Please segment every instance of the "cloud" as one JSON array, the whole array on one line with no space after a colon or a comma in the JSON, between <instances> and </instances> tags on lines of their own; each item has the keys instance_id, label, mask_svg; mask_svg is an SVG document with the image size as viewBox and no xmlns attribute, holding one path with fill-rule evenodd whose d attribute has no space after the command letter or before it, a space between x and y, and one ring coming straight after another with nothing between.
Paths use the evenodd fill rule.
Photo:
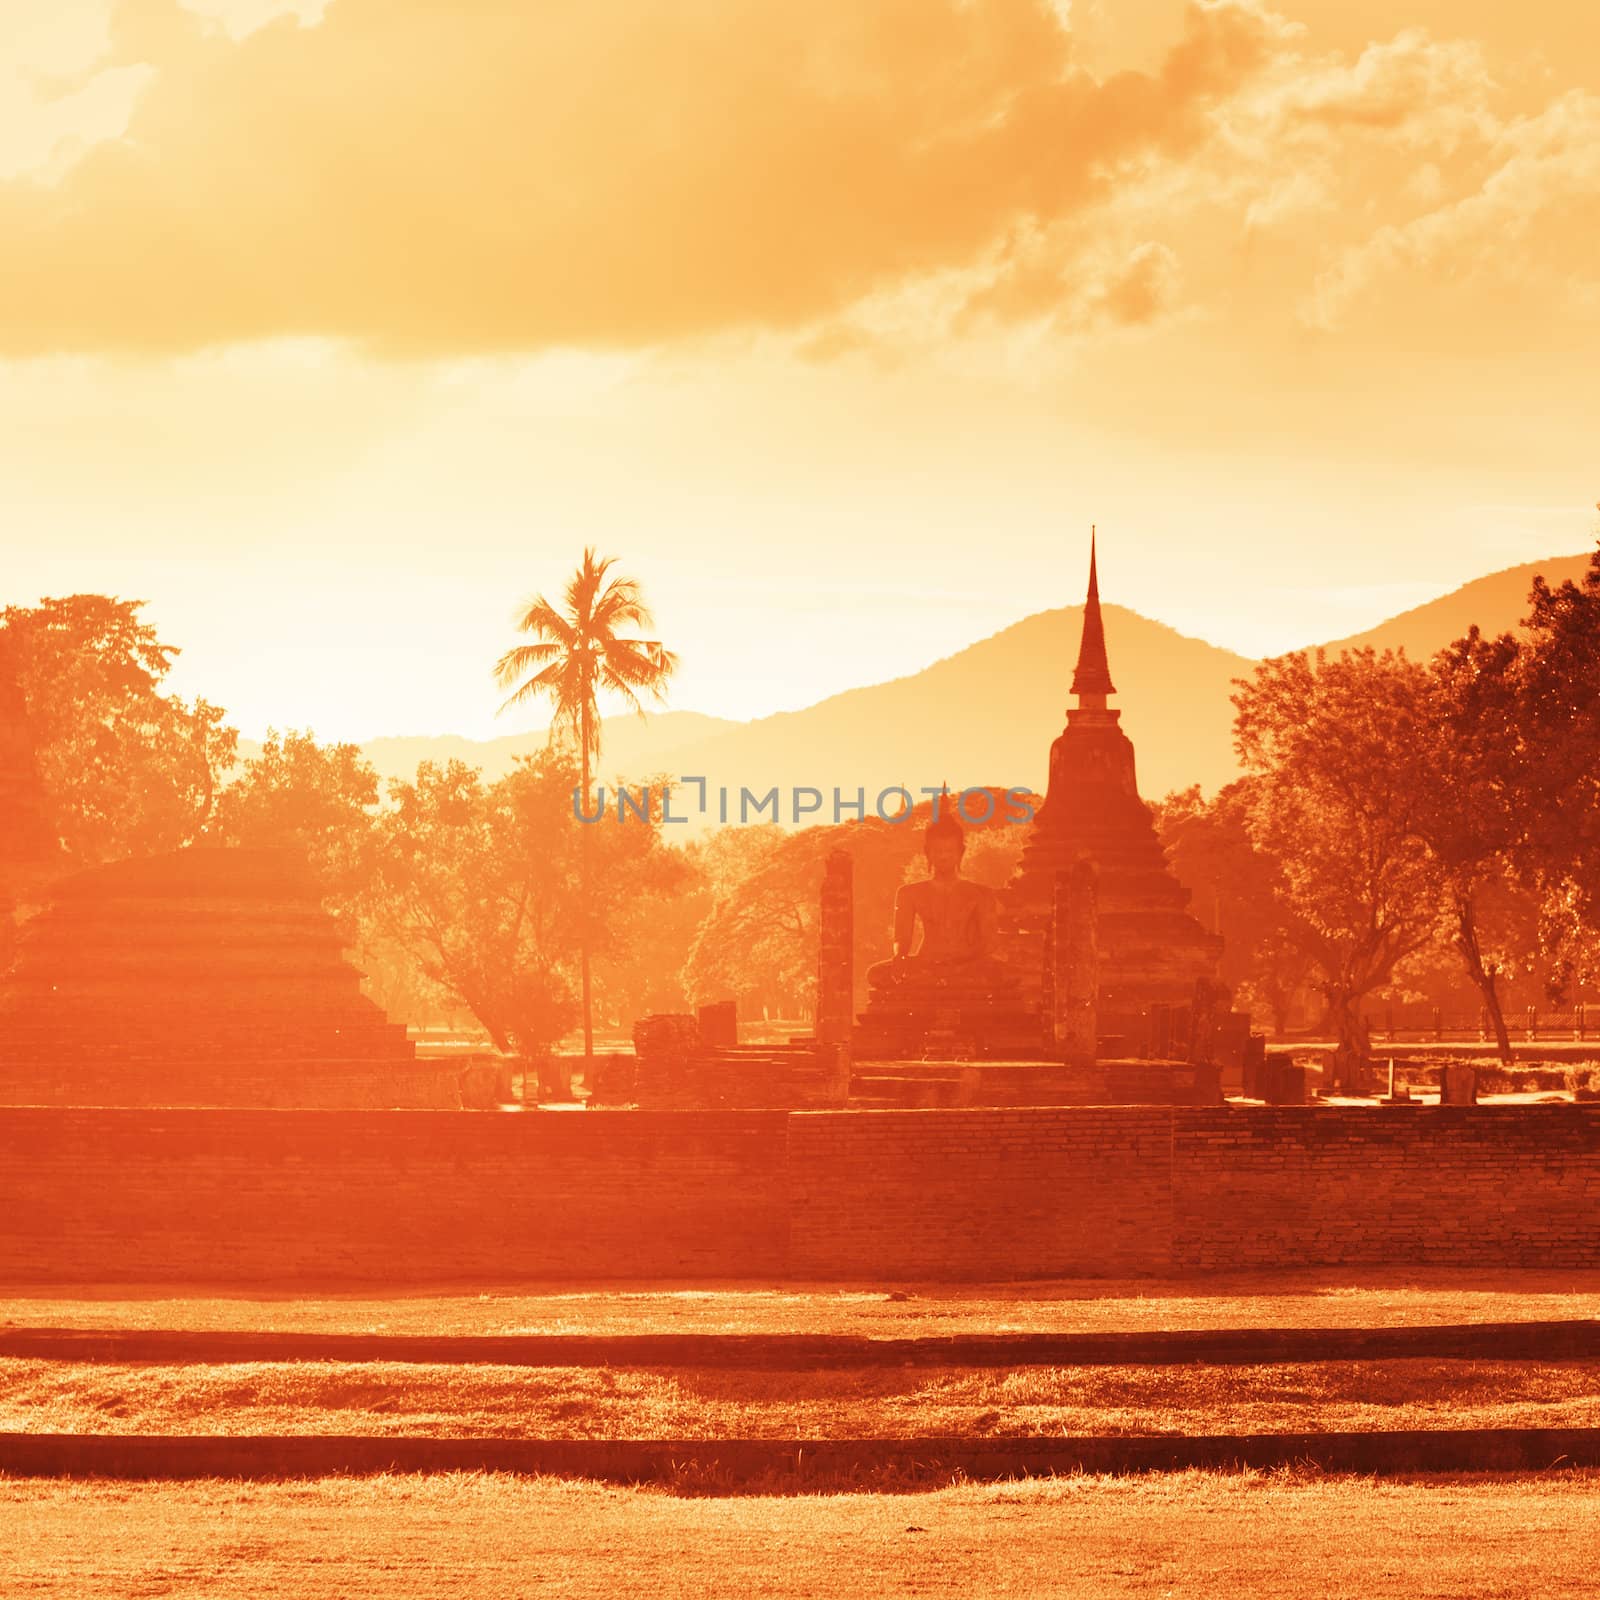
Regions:
<instances>
[{"instance_id":1,"label":"cloud","mask_svg":"<svg viewBox=\"0 0 1600 1600\"><path fill-rule=\"evenodd\" d=\"M1553 308L1549 294L1581 314L1594 315L1600 290L1600 268L1591 243L1600 233L1600 96L1571 91L1534 116L1515 119L1496 130L1487 148L1480 177L1443 201L1404 221L1386 223L1317 277L1307 318L1324 329L1338 326L1354 304L1401 276L1433 283L1441 277L1503 286L1526 300L1532 295L1547 317Z\"/></svg>"},{"instance_id":2,"label":"cloud","mask_svg":"<svg viewBox=\"0 0 1600 1600\"><path fill-rule=\"evenodd\" d=\"M1070 229L1018 234L1002 253L992 273L968 296L951 321L958 330L969 332L998 323L1041 321L1057 334L1079 335L1152 326L1177 308L1183 275L1178 257L1165 243L1144 239L1128 245L1101 240Z\"/></svg>"},{"instance_id":3,"label":"cloud","mask_svg":"<svg viewBox=\"0 0 1600 1600\"><path fill-rule=\"evenodd\" d=\"M1488 121L1487 100L1494 86L1481 45L1471 40L1435 40L1423 29L1407 28L1390 40L1369 44L1352 63L1334 59L1304 65L1284 75L1274 90L1262 99L1280 127L1319 128L1335 134L1348 129L1377 130L1423 146L1452 142L1484 128Z\"/></svg>"},{"instance_id":4,"label":"cloud","mask_svg":"<svg viewBox=\"0 0 1600 1600\"><path fill-rule=\"evenodd\" d=\"M97 144L55 179L0 182L0 355L85 351L173 352L232 342L304 336L350 340L390 354L436 356L563 346L628 347L736 328L807 328L927 275L981 267L1019 229L1057 229L1157 164L1179 161L1209 138L1211 111L1253 78L1283 45L1285 27L1248 0L1195 0L1159 68L1097 78L1075 63L1061 8L1042 0L590 0L584 5L510 5L501 0L334 0L235 35L167 0L119 0L102 69L153 68L123 137ZM1133 239L1122 251L1125 272L1091 289L1107 319L1138 323L1156 314L1172 289L1169 250Z\"/></svg>"}]
</instances>

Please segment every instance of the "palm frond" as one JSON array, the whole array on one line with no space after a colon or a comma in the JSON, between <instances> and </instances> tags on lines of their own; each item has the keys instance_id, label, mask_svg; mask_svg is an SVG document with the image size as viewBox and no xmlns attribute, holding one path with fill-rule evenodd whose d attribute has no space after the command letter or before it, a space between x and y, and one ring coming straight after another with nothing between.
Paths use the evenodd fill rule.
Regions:
<instances>
[{"instance_id":1,"label":"palm frond","mask_svg":"<svg viewBox=\"0 0 1600 1600\"><path fill-rule=\"evenodd\" d=\"M550 664L521 683L498 709L502 712L536 699L549 699L553 701L557 715L570 714L569 707L579 703L571 665L565 660L558 660Z\"/></svg>"},{"instance_id":2,"label":"palm frond","mask_svg":"<svg viewBox=\"0 0 1600 1600\"><path fill-rule=\"evenodd\" d=\"M635 689L624 680L602 667L599 682L601 688L622 700L626 708L643 716L645 709Z\"/></svg>"},{"instance_id":3,"label":"palm frond","mask_svg":"<svg viewBox=\"0 0 1600 1600\"><path fill-rule=\"evenodd\" d=\"M576 631L570 619L564 615L541 594L529 603L515 620L517 631L569 647L576 639Z\"/></svg>"},{"instance_id":4,"label":"palm frond","mask_svg":"<svg viewBox=\"0 0 1600 1600\"><path fill-rule=\"evenodd\" d=\"M503 689L508 688L525 673L550 662L562 654L562 647L552 641L516 646L506 651L494 665L493 674L497 686Z\"/></svg>"},{"instance_id":5,"label":"palm frond","mask_svg":"<svg viewBox=\"0 0 1600 1600\"><path fill-rule=\"evenodd\" d=\"M677 655L664 649L658 640L613 640L602 656L602 674L617 685L647 692L659 702L664 696L667 684L678 664Z\"/></svg>"},{"instance_id":6,"label":"palm frond","mask_svg":"<svg viewBox=\"0 0 1600 1600\"><path fill-rule=\"evenodd\" d=\"M630 626L648 628L654 621L644 601L639 584L634 579L618 578L610 582L595 602L590 620L591 627L598 632L613 632L620 627Z\"/></svg>"},{"instance_id":7,"label":"palm frond","mask_svg":"<svg viewBox=\"0 0 1600 1600\"><path fill-rule=\"evenodd\" d=\"M677 666L678 658L657 640L619 637L619 629L652 627L653 619L636 579L609 576L616 559L602 558L589 546L564 591L564 612L540 594L516 618L518 630L534 640L507 650L494 665L496 685L512 691L500 708L501 712L540 699L552 705L551 739L564 738L581 745L585 708L589 710L589 753L597 757L601 740L601 720L594 698L602 691L616 696L629 708L644 715L643 695L662 704L666 685Z\"/></svg>"},{"instance_id":8,"label":"palm frond","mask_svg":"<svg viewBox=\"0 0 1600 1600\"><path fill-rule=\"evenodd\" d=\"M567 585L566 596L568 615L577 630L586 631L592 617L596 598L605 579L605 575L614 564L615 558L598 558L593 547L586 547L579 568Z\"/></svg>"}]
</instances>

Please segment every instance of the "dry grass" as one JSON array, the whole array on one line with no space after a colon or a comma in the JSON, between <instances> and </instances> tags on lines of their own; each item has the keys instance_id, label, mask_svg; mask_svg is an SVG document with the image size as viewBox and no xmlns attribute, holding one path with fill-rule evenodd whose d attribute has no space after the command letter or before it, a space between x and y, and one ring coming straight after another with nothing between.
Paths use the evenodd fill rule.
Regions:
<instances>
[{"instance_id":1,"label":"dry grass","mask_svg":"<svg viewBox=\"0 0 1600 1600\"><path fill-rule=\"evenodd\" d=\"M429 1334L500 1334L793 1333L896 1337L977 1333L1099 1331L1309 1326L1377 1326L1600 1317L1600 1273L1420 1269L1406 1272L1311 1271L1175 1280L1082 1280L981 1286L909 1285L899 1290L799 1285L754 1289L747 1285L570 1287L509 1285L490 1292L333 1292L312 1286L275 1294L228 1293L202 1287L0 1287L0 1325Z\"/></svg>"},{"instance_id":2,"label":"dry grass","mask_svg":"<svg viewBox=\"0 0 1600 1600\"><path fill-rule=\"evenodd\" d=\"M982 1597L986 1600L1111 1600L1128 1595L1182 1595L1188 1600L1239 1600L1296 1595L1355 1600L1592 1595L1600 1474L1574 1474L1531 1481L1448 1479L1384 1482L1247 1473L966 1486L913 1496L682 1499L660 1492L479 1475L350 1479L259 1485L0 1482L0 1592L9 1600L105 1595L280 1600L333 1596L346 1600L506 1600L520 1595L666 1600L714 1595L777 1597Z\"/></svg>"},{"instance_id":3,"label":"dry grass","mask_svg":"<svg viewBox=\"0 0 1600 1600\"><path fill-rule=\"evenodd\" d=\"M1443 1427L1600 1426L1600 1364L1407 1360L1259 1366L1074 1367L985 1370L907 1368L824 1371L666 1370L298 1362L168 1365L0 1361L0 1430L87 1433L329 1433L570 1438L887 1437L1347 1430Z\"/></svg>"}]
</instances>

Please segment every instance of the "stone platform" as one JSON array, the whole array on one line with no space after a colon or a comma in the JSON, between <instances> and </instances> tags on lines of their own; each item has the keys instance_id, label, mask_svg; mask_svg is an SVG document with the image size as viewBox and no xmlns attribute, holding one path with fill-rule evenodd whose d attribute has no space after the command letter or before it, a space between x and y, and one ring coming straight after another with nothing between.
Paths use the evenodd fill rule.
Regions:
<instances>
[{"instance_id":1,"label":"stone platform","mask_svg":"<svg viewBox=\"0 0 1600 1600\"><path fill-rule=\"evenodd\" d=\"M1191 1063L1144 1060L1107 1060L1084 1066L1037 1060L985 1060L962 1061L908 1060L856 1061L852 1074L849 1105L856 1110L953 1106L981 1107L1066 1106L1212 1106L1222 1103L1219 1068Z\"/></svg>"},{"instance_id":2,"label":"stone platform","mask_svg":"<svg viewBox=\"0 0 1600 1600\"><path fill-rule=\"evenodd\" d=\"M360 991L361 973L343 958L341 933L303 862L280 852L197 848L95 868L56 883L47 909L24 926L17 962L0 987L0 1103L42 1105L364 1108L452 1108L461 1104L454 1068L418 1060L404 1029Z\"/></svg>"},{"instance_id":3,"label":"stone platform","mask_svg":"<svg viewBox=\"0 0 1600 1600\"><path fill-rule=\"evenodd\" d=\"M866 1030L856 1029L854 1054L844 1061L827 1042L803 1036L782 1044L741 1045L726 1037L736 1026L731 1012L709 1027L711 1007L696 1016L671 1014L642 1019L635 1029L635 1055L607 1057L597 1068L590 1104L667 1110L714 1109L878 1109L949 1107L1216 1106L1223 1102L1221 1067L1178 1059L1112 1058L1077 1065L1026 1050L982 1056L959 1044L919 1052L862 1049Z\"/></svg>"}]
</instances>

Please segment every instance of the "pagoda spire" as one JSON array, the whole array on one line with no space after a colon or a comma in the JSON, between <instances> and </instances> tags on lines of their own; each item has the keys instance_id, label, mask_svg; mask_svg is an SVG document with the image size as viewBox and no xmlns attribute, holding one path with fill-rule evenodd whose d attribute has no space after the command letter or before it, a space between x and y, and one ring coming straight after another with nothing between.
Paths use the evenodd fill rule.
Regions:
<instances>
[{"instance_id":1,"label":"pagoda spire","mask_svg":"<svg viewBox=\"0 0 1600 1600\"><path fill-rule=\"evenodd\" d=\"M1103 710L1106 697L1116 692L1110 676L1101 611L1097 573L1096 531L1092 526L1089 579L1080 649L1071 687L1081 707Z\"/></svg>"}]
</instances>

